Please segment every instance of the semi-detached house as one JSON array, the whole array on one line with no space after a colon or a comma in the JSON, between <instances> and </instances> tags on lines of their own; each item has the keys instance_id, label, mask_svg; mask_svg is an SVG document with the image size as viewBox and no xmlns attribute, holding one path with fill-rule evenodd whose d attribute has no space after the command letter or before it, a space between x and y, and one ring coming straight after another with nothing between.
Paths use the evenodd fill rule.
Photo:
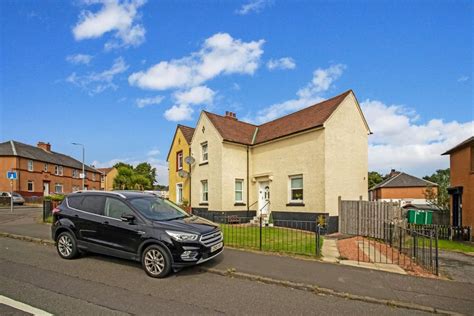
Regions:
<instances>
[{"instance_id":1,"label":"semi-detached house","mask_svg":"<svg viewBox=\"0 0 474 316\"><path fill-rule=\"evenodd\" d=\"M370 130L353 92L351 90L330 99L261 125L255 125L240 121L232 111L223 116L203 111L200 116L191 141L191 154L195 161L191 166L191 205L193 213L215 220L223 215L254 216L272 217L276 220L315 220L320 215L325 215L329 220L329 229L334 232L337 228L338 204L338 195L345 199L357 199L361 196L367 200L368 148L368 137Z\"/></svg>"}]
</instances>

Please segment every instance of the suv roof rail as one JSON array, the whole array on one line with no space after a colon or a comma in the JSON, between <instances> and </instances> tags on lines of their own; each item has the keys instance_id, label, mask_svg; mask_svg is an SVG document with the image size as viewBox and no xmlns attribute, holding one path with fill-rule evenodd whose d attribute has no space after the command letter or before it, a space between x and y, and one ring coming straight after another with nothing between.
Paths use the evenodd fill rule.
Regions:
<instances>
[{"instance_id":1,"label":"suv roof rail","mask_svg":"<svg viewBox=\"0 0 474 316\"><path fill-rule=\"evenodd\" d=\"M118 192L112 191L94 190L78 190L80 191L75 191L72 193L108 193L112 194L117 195L123 198L126 198L126 196Z\"/></svg>"}]
</instances>

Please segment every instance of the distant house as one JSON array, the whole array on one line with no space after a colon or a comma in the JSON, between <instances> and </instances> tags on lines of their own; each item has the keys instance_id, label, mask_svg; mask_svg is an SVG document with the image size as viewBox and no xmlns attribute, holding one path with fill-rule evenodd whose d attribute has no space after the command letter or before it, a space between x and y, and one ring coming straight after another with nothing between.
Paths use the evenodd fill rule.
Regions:
<instances>
[{"instance_id":1,"label":"distant house","mask_svg":"<svg viewBox=\"0 0 474 316\"><path fill-rule=\"evenodd\" d=\"M201 114L191 140L190 153L186 148L182 148L185 155L191 154L195 159L191 172L191 205L193 213L213 219L217 215L232 215L268 218L271 213L274 220L302 220L315 221L319 214L328 217L331 232L337 229L338 211L338 196L347 199L357 199L361 196L367 199L368 137L370 130L355 96L351 90L337 96L261 125L256 125L240 121L232 111L223 116L204 111ZM174 146L178 138L175 133L175 139L168 158L170 171L170 200L174 197L172 190L176 185L176 172L180 167L178 151ZM187 184L188 178L183 180Z\"/></svg>"},{"instance_id":2,"label":"distant house","mask_svg":"<svg viewBox=\"0 0 474 316\"><path fill-rule=\"evenodd\" d=\"M117 176L118 172L117 168L113 167L109 167L111 168L100 168L96 169L98 170L102 173L101 176L101 183L100 188L101 190L110 191L114 189L113 185L115 177Z\"/></svg>"},{"instance_id":3,"label":"distant house","mask_svg":"<svg viewBox=\"0 0 474 316\"><path fill-rule=\"evenodd\" d=\"M451 199L451 213L452 225L457 226L469 226L474 227L474 137L471 137L443 154L444 155L450 155L450 188L448 189Z\"/></svg>"},{"instance_id":4,"label":"distant house","mask_svg":"<svg viewBox=\"0 0 474 316\"><path fill-rule=\"evenodd\" d=\"M192 137L194 132L194 128L182 125L177 125L167 158L168 163L169 181L169 190L168 195L169 199L179 205L185 204L189 205L191 197L190 178L185 175L189 173L189 165L185 162L185 158L191 155L190 146Z\"/></svg>"},{"instance_id":5,"label":"distant house","mask_svg":"<svg viewBox=\"0 0 474 316\"><path fill-rule=\"evenodd\" d=\"M401 172L392 169L392 171L386 179L369 190L369 200L374 201L391 201L396 202L403 206L406 204L428 204L427 197L427 189L432 190L433 194L437 196L438 188L438 184Z\"/></svg>"},{"instance_id":6,"label":"distant house","mask_svg":"<svg viewBox=\"0 0 474 316\"><path fill-rule=\"evenodd\" d=\"M26 144L11 140L6 142L0 143L0 191L10 191L10 182L5 176L8 170L17 171L18 179L13 181L14 191L19 193L24 196L45 196L55 193L69 193L82 189L82 179L80 175L82 172L82 162L63 154L52 151L50 143L39 142L36 147ZM85 185L86 189L100 190L100 171L89 166L85 166Z\"/></svg>"}]
</instances>

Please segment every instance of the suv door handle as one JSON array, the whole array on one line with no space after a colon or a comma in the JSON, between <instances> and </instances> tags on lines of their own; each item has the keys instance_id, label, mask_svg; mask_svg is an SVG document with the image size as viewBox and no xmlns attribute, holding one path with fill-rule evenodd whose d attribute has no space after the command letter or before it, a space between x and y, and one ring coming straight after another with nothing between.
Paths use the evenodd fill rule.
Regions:
<instances>
[{"instance_id":1,"label":"suv door handle","mask_svg":"<svg viewBox=\"0 0 474 316\"><path fill-rule=\"evenodd\" d=\"M108 221L104 221L103 224L108 225L110 223Z\"/></svg>"}]
</instances>

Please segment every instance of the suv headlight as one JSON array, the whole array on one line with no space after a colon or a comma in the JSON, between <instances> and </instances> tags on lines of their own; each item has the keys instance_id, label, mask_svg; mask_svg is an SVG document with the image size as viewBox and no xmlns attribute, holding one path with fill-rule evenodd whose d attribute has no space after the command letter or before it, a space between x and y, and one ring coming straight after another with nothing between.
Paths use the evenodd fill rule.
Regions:
<instances>
[{"instance_id":1,"label":"suv headlight","mask_svg":"<svg viewBox=\"0 0 474 316\"><path fill-rule=\"evenodd\" d=\"M199 236L196 234L182 232L176 231L166 231L167 234L171 237L177 241L182 242L189 241L193 241L197 240Z\"/></svg>"}]
</instances>

